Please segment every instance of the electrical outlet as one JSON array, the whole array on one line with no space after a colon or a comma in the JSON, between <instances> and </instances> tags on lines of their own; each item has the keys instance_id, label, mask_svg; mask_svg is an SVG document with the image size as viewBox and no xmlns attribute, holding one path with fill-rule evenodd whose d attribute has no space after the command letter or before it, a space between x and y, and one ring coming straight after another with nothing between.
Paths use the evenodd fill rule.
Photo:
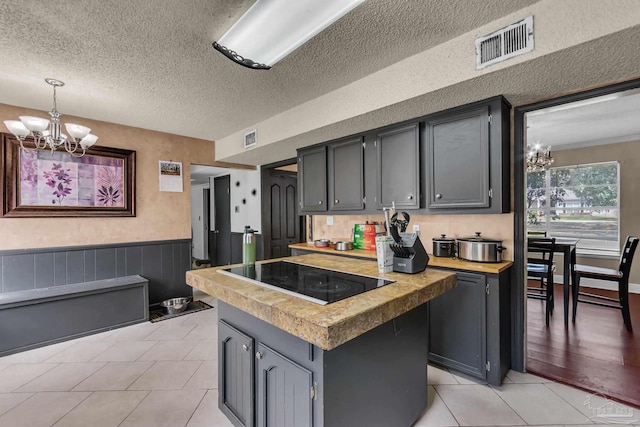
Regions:
<instances>
[{"instance_id":1,"label":"electrical outlet","mask_svg":"<svg viewBox=\"0 0 640 427\"><path fill-rule=\"evenodd\" d=\"M334 220L333 216L327 216L326 219L326 223L328 226L332 226L334 224Z\"/></svg>"},{"instance_id":2,"label":"electrical outlet","mask_svg":"<svg viewBox=\"0 0 640 427\"><path fill-rule=\"evenodd\" d=\"M412 230L414 231L412 232L418 233L418 236L420 232L420 228L419 224L414 224Z\"/></svg>"}]
</instances>

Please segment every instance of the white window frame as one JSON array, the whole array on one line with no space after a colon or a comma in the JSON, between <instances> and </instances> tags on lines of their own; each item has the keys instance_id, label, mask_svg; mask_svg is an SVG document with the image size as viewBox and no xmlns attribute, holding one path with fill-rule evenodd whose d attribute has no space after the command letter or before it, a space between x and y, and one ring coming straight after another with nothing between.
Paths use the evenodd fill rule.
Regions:
<instances>
[{"instance_id":1,"label":"white window frame","mask_svg":"<svg viewBox=\"0 0 640 427\"><path fill-rule=\"evenodd\" d=\"M547 201L544 207L540 208L526 208L527 217L530 211L545 211L545 223L544 230L549 237L554 237L551 233L550 226L551 210L566 209L574 209L569 207L551 206L551 199L549 195L551 190L550 173L552 170L565 169L574 169L592 166L616 164L616 170L617 202L616 206L595 206L588 209L611 208L617 210L617 248L615 251L611 250L598 250L581 248L579 241L576 250L577 254L585 256L607 258L618 258L620 254L620 224L621 220L620 201L621 196L620 191L620 161L607 161L605 162L596 162L572 165L553 167L545 169L545 196Z\"/></svg>"}]
</instances>

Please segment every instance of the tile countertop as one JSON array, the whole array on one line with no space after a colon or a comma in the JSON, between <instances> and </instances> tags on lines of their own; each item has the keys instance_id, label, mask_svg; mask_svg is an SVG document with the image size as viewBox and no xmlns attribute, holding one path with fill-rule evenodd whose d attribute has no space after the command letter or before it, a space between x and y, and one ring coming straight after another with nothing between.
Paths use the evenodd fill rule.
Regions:
<instances>
[{"instance_id":1,"label":"tile countertop","mask_svg":"<svg viewBox=\"0 0 640 427\"><path fill-rule=\"evenodd\" d=\"M497 274L505 270L513 265L513 261L505 261L497 263L485 263L468 261L455 258L437 257L429 253L429 267L445 268L469 271L493 274ZM356 249L345 251L337 251L332 248L317 248L311 243L298 243L296 244L290 244L289 248L294 249L310 251L342 256L366 258L376 260L376 251Z\"/></svg>"},{"instance_id":2,"label":"tile countertop","mask_svg":"<svg viewBox=\"0 0 640 427\"><path fill-rule=\"evenodd\" d=\"M193 270L186 273L187 284L215 297L325 350L330 350L434 298L456 286L456 277L454 273L431 269L415 274L389 273L381 274L377 273L377 263L366 260L320 254L309 254L300 256L280 258L308 265L350 273L381 277L396 282L331 304L322 305L223 274L218 272L221 267ZM272 262L276 260L263 261Z\"/></svg>"}]
</instances>

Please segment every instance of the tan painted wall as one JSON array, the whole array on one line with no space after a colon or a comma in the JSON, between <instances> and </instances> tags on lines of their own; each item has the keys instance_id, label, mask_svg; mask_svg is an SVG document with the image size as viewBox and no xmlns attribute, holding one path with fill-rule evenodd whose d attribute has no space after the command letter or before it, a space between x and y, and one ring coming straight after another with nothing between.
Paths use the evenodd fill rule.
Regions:
<instances>
[{"instance_id":1,"label":"tan painted wall","mask_svg":"<svg viewBox=\"0 0 640 427\"><path fill-rule=\"evenodd\" d=\"M557 151L553 153L555 160L553 166L563 166L610 161L620 161L620 234L621 246L628 235L640 236L640 183L638 179L640 168L640 141L604 145L577 149ZM618 260L579 256L576 262L608 268L617 268ZM630 278L631 283L640 283L640 249L632 265L632 272Z\"/></svg>"},{"instance_id":2,"label":"tan painted wall","mask_svg":"<svg viewBox=\"0 0 640 427\"><path fill-rule=\"evenodd\" d=\"M432 253L432 238L445 234L449 237L458 238L473 236L475 232L481 232L484 237L503 240L503 245L507 247L507 251L503 253L503 260L513 260L513 217L512 213L506 214L476 215L413 215L409 212L411 216L408 232L412 230L412 226L417 223L420 227L420 238L428 253ZM314 239L324 238L334 240L353 240L353 228L354 224L370 221L384 221L384 215L340 215L333 216L334 225L330 226L326 223L327 216L317 215L313 217L314 223Z\"/></svg>"},{"instance_id":3,"label":"tan painted wall","mask_svg":"<svg viewBox=\"0 0 640 427\"><path fill-rule=\"evenodd\" d=\"M102 122L67 116L63 116L63 122L71 122L89 126L99 139L96 145L136 150L136 206L137 216L132 218L0 218L0 250L130 242L191 238L190 211L190 163L225 166L215 162L214 146L213 142ZM158 188L158 160L169 160L183 163L183 175L184 193L160 192ZM48 116L45 112L0 104L0 131L8 132L1 121L15 119L20 115Z\"/></svg>"}]
</instances>

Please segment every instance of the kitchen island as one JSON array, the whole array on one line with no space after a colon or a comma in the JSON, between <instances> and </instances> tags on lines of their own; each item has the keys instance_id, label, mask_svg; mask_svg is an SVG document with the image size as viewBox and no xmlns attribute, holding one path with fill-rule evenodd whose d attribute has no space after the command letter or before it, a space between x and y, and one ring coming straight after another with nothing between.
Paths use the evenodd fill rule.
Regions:
<instances>
[{"instance_id":1,"label":"kitchen island","mask_svg":"<svg viewBox=\"0 0 640 427\"><path fill-rule=\"evenodd\" d=\"M426 302L455 287L457 277L453 273L429 269L414 275L396 273L378 274L375 262L327 255L313 254L284 259L311 266L365 276L382 277L395 282L325 306L220 273L220 267L187 272L187 284L218 298L219 407L236 426L317 426L410 426L420 417L427 405L427 382L426 369L428 334Z\"/></svg>"}]
</instances>

